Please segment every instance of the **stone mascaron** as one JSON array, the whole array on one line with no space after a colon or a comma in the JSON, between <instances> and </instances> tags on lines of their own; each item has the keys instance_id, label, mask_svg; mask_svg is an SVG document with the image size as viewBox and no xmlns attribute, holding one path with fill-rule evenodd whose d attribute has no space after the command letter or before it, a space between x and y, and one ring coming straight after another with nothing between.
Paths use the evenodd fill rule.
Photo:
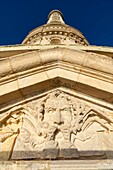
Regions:
<instances>
[{"instance_id":1,"label":"stone mascaron","mask_svg":"<svg viewBox=\"0 0 113 170\"><path fill-rule=\"evenodd\" d=\"M49 15L47 24L39 27L30 32L21 45L10 47L4 47L0 48L0 84L1 82L0 91L0 160L23 160L36 159L40 160L44 159L100 159L113 158L113 143L112 145L113 137L113 86L112 82L113 68L113 48L97 47L91 47L86 39L80 31L65 24L64 22L62 13L57 10L53 10Z\"/></svg>"}]
</instances>

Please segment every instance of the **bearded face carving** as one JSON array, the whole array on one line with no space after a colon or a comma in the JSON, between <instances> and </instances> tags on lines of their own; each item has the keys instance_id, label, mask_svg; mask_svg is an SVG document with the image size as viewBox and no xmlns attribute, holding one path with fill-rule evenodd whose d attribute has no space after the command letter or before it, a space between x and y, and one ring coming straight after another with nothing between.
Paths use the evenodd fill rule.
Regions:
<instances>
[{"instance_id":1,"label":"bearded face carving","mask_svg":"<svg viewBox=\"0 0 113 170\"><path fill-rule=\"evenodd\" d=\"M98 109L96 109L89 105L79 99L73 97L73 98L57 89L56 91L49 93L42 101L36 100L25 105L17 108L13 108L14 112L20 113L21 111L22 115L19 119L15 118L12 124L13 126L16 121L16 129L18 129L18 132L15 139L17 139L13 143L12 152L11 150L12 155L10 155L10 159L45 159L68 158L95 157L106 158L106 154L102 147L101 141L106 139L103 136L109 132L109 136L113 136L112 133L112 124L113 122L109 115L104 113ZM8 133L6 133L6 139L9 138ZM7 122L11 119L9 115ZM22 122L20 127L20 122ZM12 113L8 112L12 115Z\"/></svg>"},{"instance_id":2,"label":"bearded face carving","mask_svg":"<svg viewBox=\"0 0 113 170\"><path fill-rule=\"evenodd\" d=\"M39 118L40 121L42 125L42 127L46 126L46 146L46 151L51 148L57 150L57 156L59 155L62 157L69 157L69 153L70 153L72 157L78 157L78 153L76 148L72 142L71 141L71 134L73 131L73 127L74 115L72 111L72 106L70 102L70 99L62 94L60 91L57 91L57 92L50 94L41 105L42 107L40 114L41 119ZM69 152L67 156L67 147ZM50 152L49 155L47 156L50 156Z\"/></svg>"}]
</instances>

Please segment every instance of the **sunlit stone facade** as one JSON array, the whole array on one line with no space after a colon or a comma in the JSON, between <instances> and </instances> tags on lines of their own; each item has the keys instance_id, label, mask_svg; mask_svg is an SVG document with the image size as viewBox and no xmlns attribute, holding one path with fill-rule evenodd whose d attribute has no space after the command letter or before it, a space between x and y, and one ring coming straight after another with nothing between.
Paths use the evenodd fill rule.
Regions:
<instances>
[{"instance_id":1,"label":"sunlit stone facade","mask_svg":"<svg viewBox=\"0 0 113 170\"><path fill-rule=\"evenodd\" d=\"M60 11L54 10L49 14L47 24L38 27L29 33L27 37L23 40L22 44L13 46L1 46L0 49L0 170L10 169L17 170L50 170L67 169L71 170L76 169L109 169L113 168L113 103L113 48L97 46L91 46L81 32L74 28L65 24L63 15Z\"/></svg>"}]
</instances>

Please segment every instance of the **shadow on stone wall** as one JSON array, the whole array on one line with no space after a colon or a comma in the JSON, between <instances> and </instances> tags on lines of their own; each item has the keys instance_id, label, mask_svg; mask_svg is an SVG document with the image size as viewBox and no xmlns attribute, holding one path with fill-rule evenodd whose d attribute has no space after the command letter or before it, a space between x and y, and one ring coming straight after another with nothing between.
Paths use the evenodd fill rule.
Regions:
<instances>
[{"instance_id":1,"label":"shadow on stone wall","mask_svg":"<svg viewBox=\"0 0 113 170\"><path fill-rule=\"evenodd\" d=\"M60 150L56 149L43 149L45 150L38 152L40 151L14 151L13 153L7 152L9 151L0 152L0 160L50 160L48 159L55 160L60 160L71 159L90 160L95 160L100 159L98 160L107 159L113 159L113 151L108 150L104 151L100 151L96 150L92 151L86 150L88 151L79 151L78 153L77 149L64 149Z\"/></svg>"}]
</instances>

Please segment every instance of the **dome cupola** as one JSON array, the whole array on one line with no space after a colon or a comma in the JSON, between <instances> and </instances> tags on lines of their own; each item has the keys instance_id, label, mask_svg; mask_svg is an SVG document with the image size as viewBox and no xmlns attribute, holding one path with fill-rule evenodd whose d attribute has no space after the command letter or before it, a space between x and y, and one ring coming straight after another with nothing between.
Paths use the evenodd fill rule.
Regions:
<instances>
[{"instance_id":1,"label":"dome cupola","mask_svg":"<svg viewBox=\"0 0 113 170\"><path fill-rule=\"evenodd\" d=\"M49 45L55 45L59 44L66 45L83 45L88 46L89 44L85 37L83 35L80 31L66 24L65 25L63 14L58 10L52 10L48 16L48 19L47 24L40 26L31 31L28 35L24 40L22 43L22 44L26 44Z\"/></svg>"}]
</instances>

